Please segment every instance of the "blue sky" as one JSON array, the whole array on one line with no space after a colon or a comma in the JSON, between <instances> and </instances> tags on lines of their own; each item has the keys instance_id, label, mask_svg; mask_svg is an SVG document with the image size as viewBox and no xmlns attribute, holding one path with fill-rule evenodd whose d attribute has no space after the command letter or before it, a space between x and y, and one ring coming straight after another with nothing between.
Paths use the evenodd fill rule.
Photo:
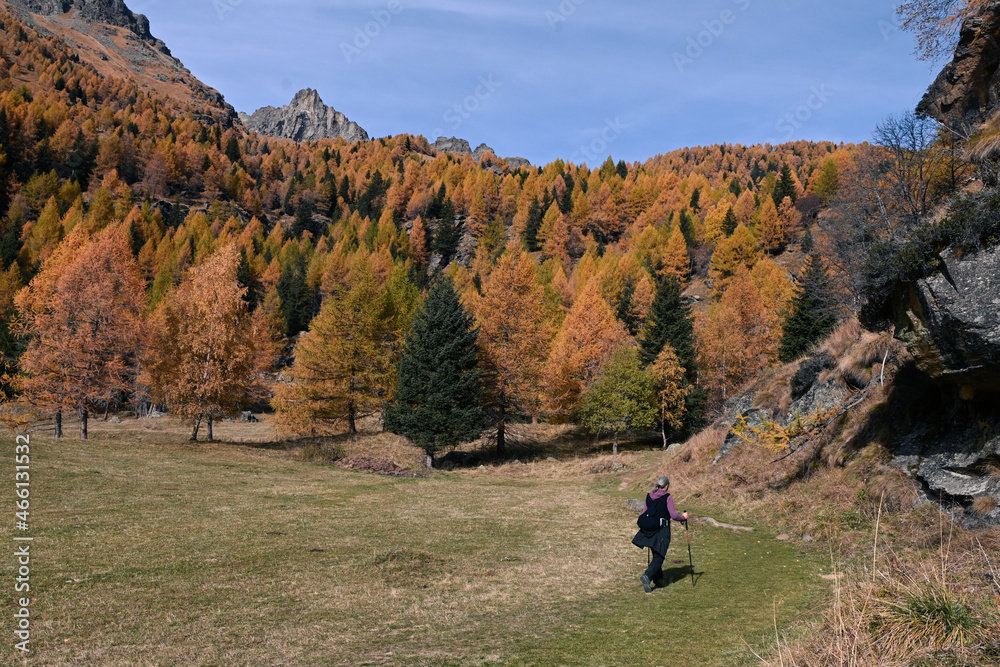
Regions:
<instances>
[{"instance_id":1,"label":"blue sky","mask_svg":"<svg viewBox=\"0 0 1000 667\"><path fill-rule=\"evenodd\" d=\"M913 108L941 66L915 60L912 37L896 28L895 2L886 0L799 1L783 0L709 0L701 2L611 0L356 0L313 2L282 0L126 0L131 10L148 15L152 30L197 77L219 90L237 110L251 112L264 105L283 106L300 88L315 87L323 99L376 137L404 133L463 137L474 146L484 141L504 156L523 156L540 165L558 158L593 164L610 155L630 162L686 146L810 139L852 142L868 140L875 124L887 115Z\"/></svg>"}]
</instances>

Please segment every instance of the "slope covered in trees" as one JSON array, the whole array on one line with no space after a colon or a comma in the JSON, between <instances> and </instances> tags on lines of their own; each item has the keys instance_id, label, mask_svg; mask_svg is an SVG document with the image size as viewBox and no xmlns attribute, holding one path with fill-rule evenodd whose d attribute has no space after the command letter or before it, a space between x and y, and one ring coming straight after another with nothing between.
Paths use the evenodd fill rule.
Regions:
<instances>
[{"instance_id":1,"label":"slope covered in trees","mask_svg":"<svg viewBox=\"0 0 1000 667\"><path fill-rule=\"evenodd\" d=\"M353 429L364 415L378 415L395 393L398 363L410 321L433 277L446 273L479 328L480 365L491 419L501 433L511 413L533 418L570 419L616 346L643 338L659 286L675 280L681 292L694 283L710 285L713 298L706 321L675 342L688 398L685 426L693 426L707 389L715 406L745 374L723 369L731 327L769 322L767 331L742 332L754 341L752 370L776 360L782 318L792 293L790 273L768 260L801 240L818 202L835 192L838 166L849 160L854 148L804 141L780 146L720 145L679 150L633 164L574 165L558 160L543 167L510 168L504 160L437 154L423 137L404 135L350 144L343 140L298 143L250 134L154 96L131 81L101 75L54 36L43 37L10 15L0 13L0 280L9 295L58 268L58 258L84 234L113 233L124 238L144 294L142 342L120 350L136 377L155 357L139 349L198 313L197 300L212 297L192 289L202 268L225 251L237 285L225 290L227 304L238 294L246 312L235 317L256 342L240 373L248 386L225 389L226 400L187 409L192 418L222 415L259 397L259 374L287 367L280 382L268 380L281 421L294 432L317 432L329 426ZM98 399L115 405L179 395L162 373L140 375L153 386L119 388ZM0 340L11 377L30 368L16 362L25 344L40 333L30 327ZM727 292L751 290L761 311L752 318L736 313ZM10 299L0 299L0 333L28 315ZM664 346L642 350L644 365L654 361Z\"/></svg>"}]
</instances>

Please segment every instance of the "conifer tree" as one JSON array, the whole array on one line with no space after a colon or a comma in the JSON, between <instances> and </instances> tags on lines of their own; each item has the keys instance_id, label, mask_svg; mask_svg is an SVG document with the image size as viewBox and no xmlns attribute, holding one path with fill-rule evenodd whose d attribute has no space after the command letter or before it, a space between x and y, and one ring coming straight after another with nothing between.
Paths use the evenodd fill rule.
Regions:
<instances>
[{"instance_id":1,"label":"conifer tree","mask_svg":"<svg viewBox=\"0 0 1000 667\"><path fill-rule=\"evenodd\" d=\"M670 277L659 283L649 315L639 337L639 353L644 366L653 365L667 345L671 347L680 367L684 369L683 389L685 393L684 428L691 428L699 424L704 412L707 396L698 385L698 369L696 361L694 326L689 306L682 301L680 283Z\"/></svg>"},{"instance_id":2,"label":"conifer tree","mask_svg":"<svg viewBox=\"0 0 1000 667\"><path fill-rule=\"evenodd\" d=\"M478 438L485 425L485 413L483 407L483 392L478 365L478 327L460 302L450 278L442 276L433 285L408 334L398 369L398 386L394 399L386 408L383 417L385 429L408 438L426 452L426 467L432 468L435 452Z\"/></svg>"},{"instance_id":3,"label":"conifer tree","mask_svg":"<svg viewBox=\"0 0 1000 667\"><path fill-rule=\"evenodd\" d=\"M735 230L738 224L738 222L732 207L730 207L727 211L724 219L722 223L722 231L727 238L731 236Z\"/></svg>"},{"instance_id":4,"label":"conifer tree","mask_svg":"<svg viewBox=\"0 0 1000 667\"><path fill-rule=\"evenodd\" d=\"M681 366L686 369L686 376L692 384L696 379L693 324L689 307L682 301L680 284L676 279L668 278L659 283L650 312L639 338L639 353L644 365L652 364L668 342L675 352Z\"/></svg>"},{"instance_id":5,"label":"conifer tree","mask_svg":"<svg viewBox=\"0 0 1000 667\"><path fill-rule=\"evenodd\" d=\"M836 315L832 288L826 266L821 257L814 253L808 258L791 304L791 310L784 324L779 354L781 361L792 361L805 353L832 331L836 323Z\"/></svg>"},{"instance_id":6,"label":"conifer tree","mask_svg":"<svg viewBox=\"0 0 1000 667\"><path fill-rule=\"evenodd\" d=\"M791 198L793 205L797 200L797 194L795 186L795 182L789 166L786 163L781 170L779 179L772 194L774 206L778 208L785 197Z\"/></svg>"}]
</instances>

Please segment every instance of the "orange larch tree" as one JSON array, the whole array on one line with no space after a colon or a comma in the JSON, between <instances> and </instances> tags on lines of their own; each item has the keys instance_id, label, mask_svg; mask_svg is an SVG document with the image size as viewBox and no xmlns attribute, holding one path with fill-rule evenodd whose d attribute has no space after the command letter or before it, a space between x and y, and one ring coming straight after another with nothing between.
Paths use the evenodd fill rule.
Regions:
<instances>
[{"instance_id":1,"label":"orange larch tree","mask_svg":"<svg viewBox=\"0 0 1000 667\"><path fill-rule=\"evenodd\" d=\"M505 456L505 434L507 418L513 412L520 412L537 417L539 411L542 365L547 353L551 332L544 305L544 289L538 284L535 263L528 254L512 243L507 248L490 274L483 283L482 296L474 300L473 309L480 329L479 344L487 403L492 412L497 431L497 455Z\"/></svg>"},{"instance_id":2,"label":"orange larch tree","mask_svg":"<svg viewBox=\"0 0 1000 667\"><path fill-rule=\"evenodd\" d=\"M546 397L549 409L559 415L568 415L576 408L581 395L597 377L601 368L616 347L624 344L630 340L628 333L601 296L599 290L599 276L588 281L573 305L554 341L545 372Z\"/></svg>"},{"instance_id":3,"label":"orange larch tree","mask_svg":"<svg viewBox=\"0 0 1000 667\"><path fill-rule=\"evenodd\" d=\"M80 438L87 439L89 414L95 407L108 405L133 390L145 308L145 295L138 267L121 227L114 225L89 240L84 230L75 230L44 265L38 276L16 296L15 302L19 311L19 330L29 341L21 363L22 374L18 384L24 398L35 406L54 411L57 421L57 436L61 436L61 419L63 410L76 409L80 417Z\"/></svg>"},{"instance_id":4,"label":"orange larch tree","mask_svg":"<svg viewBox=\"0 0 1000 667\"><path fill-rule=\"evenodd\" d=\"M262 322L256 327L243 297L247 289L236 280L240 253L235 243L220 249L203 264L190 270L186 278L177 289L169 293L151 320L145 358L144 380L148 384L153 401L165 403L171 411L193 421L191 440L196 441L202 420L206 422L209 442L213 439L212 421L222 415L235 416L249 402L262 394L261 373L273 353L269 346L263 349Z\"/></svg>"}]
</instances>

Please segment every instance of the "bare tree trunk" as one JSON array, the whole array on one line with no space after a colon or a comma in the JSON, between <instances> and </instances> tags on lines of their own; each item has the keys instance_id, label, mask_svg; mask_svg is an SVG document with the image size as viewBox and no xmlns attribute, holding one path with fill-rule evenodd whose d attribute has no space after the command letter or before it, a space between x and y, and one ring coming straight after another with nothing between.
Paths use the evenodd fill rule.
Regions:
<instances>
[{"instance_id":1,"label":"bare tree trunk","mask_svg":"<svg viewBox=\"0 0 1000 667\"><path fill-rule=\"evenodd\" d=\"M106 403L106 408L103 417L102 421L107 421L109 417L110 401Z\"/></svg>"},{"instance_id":2,"label":"bare tree trunk","mask_svg":"<svg viewBox=\"0 0 1000 667\"><path fill-rule=\"evenodd\" d=\"M425 467L428 469L432 469L434 464L434 456L432 451L425 451Z\"/></svg>"},{"instance_id":3,"label":"bare tree trunk","mask_svg":"<svg viewBox=\"0 0 1000 667\"><path fill-rule=\"evenodd\" d=\"M62 420L62 413L61 409L56 412L55 417L55 438L59 439L63 437Z\"/></svg>"},{"instance_id":4,"label":"bare tree trunk","mask_svg":"<svg viewBox=\"0 0 1000 667\"><path fill-rule=\"evenodd\" d=\"M616 431L614 432L613 449L613 456L616 457L618 456L618 447L619 443L618 436L618 432Z\"/></svg>"},{"instance_id":5,"label":"bare tree trunk","mask_svg":"<svg viewBox=\"0 0 1000 667\"><path fill-rule=\"evenodd\" d=\"M207 441L211 442L214 441L213 434L213 421L214 415L210 412L207 416Z\"/></svg>"},{"instance_id":6,"label":"bare tree trunk","mask_svg":"<svg viewBox=\"0 0 1000 667\"><path fill-rule=\"evenodd\" d=\"M497 427L497 457L503 460L506 456L505 429L506 412L504 408L500 407L500 418Z\"/></svg>"},{"instance_id":7,"label":"bare tree trunk","mask_svg":"<svg viewBox=\"0 0 1000 667\"><path fill-rule=\"evenodd\" d=\"M81 404L79 409L80 417L80 438L84 440L88 439L88 419L89 415L88 410L85 405Z\"/></svg>"},{"instance_id":8,"label":"bare tree trunk","mask_svg":"<svg viewBox=\"0 0 1000 667\"><path fill-rule=\"evenodd\" d=\"M663 449L667 449L667 437L665 429L665 420L661 419L661 431L663 442Z\"/></svg>"},{"instance_id":9,"label":"bare tree trunk","mask_svg":"<svg viewBox=\"0 0 1000 667\"><path fill-rule=\"evenodd\" d=\"M202 418L202 414L198 414L195 419L192 433L188 441L197 442L197 437L201 422Z\"/></svg>"},{"instance_id":10,"label":"bare tree trunk","mask_svg":"<svg viewBox=\"0 0 1000 667\"><path fill-rule=\"evenodd\" d=\"M349 433L356 434L357 432L355 409L354 409L353 403L348 406L348 411Z\"/></svg>"}]
</instances>

